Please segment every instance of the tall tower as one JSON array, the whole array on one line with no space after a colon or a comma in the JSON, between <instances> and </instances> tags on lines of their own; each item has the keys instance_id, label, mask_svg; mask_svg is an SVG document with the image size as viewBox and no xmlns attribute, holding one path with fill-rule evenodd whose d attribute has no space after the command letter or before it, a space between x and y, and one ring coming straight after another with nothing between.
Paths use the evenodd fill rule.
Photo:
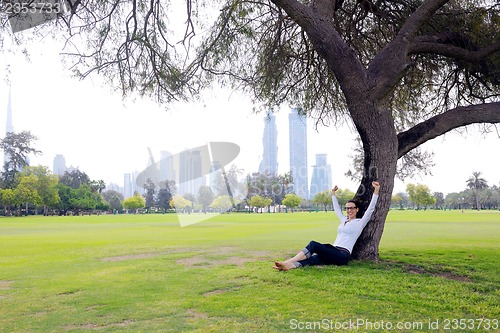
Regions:
<instances>
[{"instance_id":1,"label":"tall tower","mask_svg":"<svg viewBox=\"0 0 500 333\"><path fill-rule=\"evenodd\" d=\"M133 188L132 175L129 173L125 173L124 176L124 191L123 193L125 198L127 198L132 197L134 193Z\"/></svg>"},{"instance_id":2,"label":"tall tower","mask_svg":"<svg viewBox=\"0 0 500 333\"><path fill-rule=\"evenodd\" d=\"M259 167L259 172L264 174L273 175L271 176L277 175L278 171L278 163L277 154L278 156L277 137L278 133L276 123L276 119L270 110L264 119L265 124L264 131L263 140L262 138L263 146L263 157Z\"/></svg>"},{"instance_id":3,"label":"tall tower","mask_svg":"<svg viewBox=\"0 0 500 333\"><path fill-rule=\"evenodd\" d=\"M181 152L179 158L179 174L178 195L183 195L188 193L195 196L199 193L199 188L206 185L206 178L202 174L202 163L203 163L201 151L197 150L186 150Z\"/></svg>"},{"instance_id":4,"label":"tall tower","mask_svg":"<svg viewBox=\"0 0 500 333\"><path fill-rule=\"evenodd\" d=\"M60 176L62 176L65 172L67 170L66 165L65 159L63 155L59 154L58 154L54 157L53 164L53 174Z\"/></svg>"},{"instance_id":5,"label":"tall tower","mask_svg":"<svg viewBox=\"0 0 500 333\"><path fill-rule=\"evenodd\" d=\"M160 170L160 181L173 180L177 179L176 178L176 177L173 165L174 164L172 154L168 151L163 150L161 151L160 152L160 160L159 164Z\"/></svg>"},{"instance_id":6,"label":"tall tower","mask_svg":"<svg viewBox=\"0 0 500 333\"><path fill-rule=\"evenodd\" d=\"M307 124L305 115L301 114L301 110L298 108L292 108L291 112L289 115L289 137L290 159L290 172L293 179L295 194L304 199L308 199L309 195L308 184L308 174L307 151Z\"/></svg>"},{"instance_id":7,"label":"tall tower","mask_svg":"<svg viewBox=\"0 0 500 333\"><path fill-rule=\"evenodd\" d=\"M11 92L11 88L9 85L9 92L7 108L6 130L6 134L14 132L12 118L12 101ZM10 156L6 153L4 153L4 165L10 161Z\"/></svg>"},{"instance_id":8,"label":"tall tower","mask_svg":"<svg viewBox=\"0 0 500 333\"><path fill-rule=\"evenodd\" d=\"M12 104L11 91L11 87L9 87L9 94L7 108L7 114L6 129L6 133L12 132L14 131L13 127L12 116Z\"/></svg>"},{"instance_id":9,"label":"tall tower","mask_svg":"<svg viewBox=\"0 0 500 333\"><path fill-rule=\"evenodd\" d=\"M331 189L332 184L331 167L327 162L327 154L316 154L316 165L313 166L313 171L311 180L310 193L310 198L312 198L318 193Z\"/></svg>"}]
</instances>

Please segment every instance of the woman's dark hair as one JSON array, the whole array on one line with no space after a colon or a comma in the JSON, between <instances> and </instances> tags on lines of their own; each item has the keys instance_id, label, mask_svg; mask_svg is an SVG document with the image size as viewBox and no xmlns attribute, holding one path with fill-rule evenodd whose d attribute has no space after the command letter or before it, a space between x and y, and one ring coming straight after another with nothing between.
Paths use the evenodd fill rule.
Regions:
<instances>
[{"instance_id":1,"label":"woman's dark hair","mask_svg":"<svg viewBox=\"0 0 500 333\"><path fill-rule=\"evenodd\" d=\"M350 200L346 202L349 203L353 203L357 209L358 208L359 208L359 206L357 201L353 199L354 200ZM360 210L358 209L358 210L356 214L356 218L361 218L362 216L362 214L360 214Z\"/></svg>"},{"instance_id":2,"label":"woman's dark hair","mask_svg":"<svg viewBox=\"0 0 500 333\"><path fill-rule=\"evenodd\" d=\"M350 200L346 202L349 203L353 203L357 209L358 205L356 200Z\"/></svg>"}]
</instances>

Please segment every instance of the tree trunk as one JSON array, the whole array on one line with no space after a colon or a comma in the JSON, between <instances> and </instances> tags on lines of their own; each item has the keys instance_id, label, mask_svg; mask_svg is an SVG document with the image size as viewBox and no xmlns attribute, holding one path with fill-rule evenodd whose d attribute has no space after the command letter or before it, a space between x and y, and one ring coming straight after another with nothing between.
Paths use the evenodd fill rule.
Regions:
<instances>
[{"instance_id":1,"label":"tree trunk","mask_svg":"<svg viewBox=\"0 0 500 333\"><path fill-rule=\"evenodd\" d=\"M378 181L381 185L378 202L374 214L355 244L352 255L354 259L378 261L379 257L378 249L384 227L386 217L390 207L398 156L398 139L391 113L382 107L372 104L351 111L356 126L363 142L364 154L364 173L360 185L356 194L356 198L359 202L361 210L365 211L373 195L372 181Z\"/></svg>"}]
</instances>

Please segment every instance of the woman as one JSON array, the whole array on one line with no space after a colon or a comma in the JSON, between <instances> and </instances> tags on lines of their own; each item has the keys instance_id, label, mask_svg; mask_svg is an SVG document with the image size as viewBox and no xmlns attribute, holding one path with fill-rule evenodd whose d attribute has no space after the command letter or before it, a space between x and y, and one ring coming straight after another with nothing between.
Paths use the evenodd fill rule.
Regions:
<instances>
[{"instance_id":1,"label":"woman","mask_svg":"<svg viewBox=\"0 0 500 333\"><path fill-rule=\"evenodd\" d=\"M343 215L336 196L337 186L333 187L332 200L334 210L340 221L337 238L333 244L322 244L315 241L312 241L294 257L283 262L275 262L274 269L285 271L303 266L322 265L347 265L351 255L352 250L357 239L373 214L379 196L380 184L375 181L371 183L374 188L374 192L367 210L361 218L356 218L359 210L355 201L350 199L346 204L347 217Z\"/></svg>"}]
</instances>

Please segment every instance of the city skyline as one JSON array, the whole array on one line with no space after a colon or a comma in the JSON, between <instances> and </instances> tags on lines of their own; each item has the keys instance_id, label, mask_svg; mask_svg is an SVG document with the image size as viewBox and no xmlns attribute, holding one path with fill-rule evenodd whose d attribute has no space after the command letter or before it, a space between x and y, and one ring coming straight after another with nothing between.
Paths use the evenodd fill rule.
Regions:
<instances>
[{"instance_id":1,"label":"city skyline","mask_svg":"<svg viewBox=\"0 0 500 333\"><path fill-rule=\"evenodd\" d=\"M260 139L263 113L256 114L251 98L239 92L218 88L207 91L201 96L201 101L188 103L174 103L167 107L138 97L123 99L119 93L112 93L99 76L92 76L82 81L70 77L70 72L62 65L57 46L53 41L34 42L31 45L31 62L27 62L21 57L13 58L4 53L1 57L0 75L6 77L6 67L10 70L9 79L12 86L13 122L16 131L28 130L39 138L34 146L44 154L30 157L32 165L44 165L50 167L56 154L63 154L68 164L77 167L94 179L102 179L107 183L121 184L125 173L144 169L149 159L148 147L155 153L155 158L160 159L156 152L167 150L174 154L210 141L226 141L238 144L242 151L233 163L247 172L257 171L262 156ZM480 171L490 185L498 185L500 181L498 169L500 158L496 153L500 145L498 127L484 137L472 126L466 129L464 134L454 131L423 144L422 149L435 153L435 165L431 170L433 175L416 176L403 181L395 180L394 192L404 191L406 183L424 183L433 190L445 193L458 192L465 188L467 178L475 171ZM357 136L349 120L344 124L315 125L315 119L308 121L308 160L313 162L315 154L324 153L328 155L332 169L332 182L342 188L356 190L358 183L347 178L345 174L352 166L352 154L356 147L355 140ZM284 105L275 112L279 133L278 142L280 158L278 172L283 173L289 171L288 132L287 118L291 107ZM0 84L1 119L6 119L9 85L4 79ZM312 173L312 167L308 165L308 175Z\"/></svg>"}]
</instances>

